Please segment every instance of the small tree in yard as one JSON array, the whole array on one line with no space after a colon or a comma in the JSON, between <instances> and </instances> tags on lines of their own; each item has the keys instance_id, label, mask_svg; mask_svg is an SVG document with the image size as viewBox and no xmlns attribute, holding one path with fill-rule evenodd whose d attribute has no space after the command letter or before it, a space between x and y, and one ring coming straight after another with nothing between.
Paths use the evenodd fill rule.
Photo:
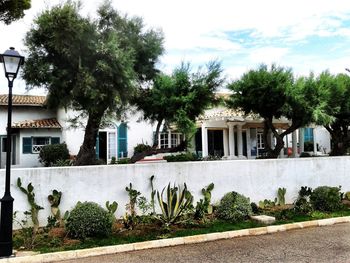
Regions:
<instances>
[{"instance_id":1,"label":"small tree in yard","mask_svg":"<svg viewBox=\"0 0 350 263\"><path fill-rule=\"evenodd\" d=\"M163 51L162 43L163 37L161 32L154 30L145 30L141 19L123 16L113 9L110 2L106 1L98 10L98 17L94 20L82 17L79 13L79 5L71 2L66 3L45 11L37 17L31 30L27 33L25 41L28 51L27 60L24 69L24 78L30 87L39 86L45 86L49 92L47 103L49 107L69 107L80 112L87 117L84 140L74 165L87 165L96 163L95 150L96 138L102 119L106 114L114 112L126 105L136 86L143 82L151 79L156 75L155 63Z\"/></svg>"},{"instance_id":2,"label":"small tree in yard","mask_svg":"<svg viewBox=\"0 0 350 263\"><path fill-rule=\"evenodd\" d=\"M317 84L312 73L308 78L302 77L295 81L291 70L273 65L269 69L266 65L262 65L256 70L251 70L243 75L242 78L229 84L228 87L233 93L228 101L228 106L237 109L242 109L246 114L253 113L258 114L263 118L264 124L264 132L265 150L269 158L277 158L284 145L283 137L297 129L306 125L315 120L323 121L326 116L324 109L325 105L322 101L322 90L318 88ZM283 133L279 134L272 120L284 117L290 120L291 124ZM270 130L275 137L277 142L274 148L269 143L267 136Z\"/></svg>"},{"instance_id":3,"label":"small tree in yard","mask_svg":"<svg viewBox=\"0 0 350 263\"><path fill-rule=\"evenodd\" d=\"M332 75L328 72L323 72L319 77L317 83L321 89L325 91L324 94L324 99L326 106L326 112L329 116L329 120L325 123L319 123L323 124L330 134L332 141L331 152L330 154L335 156L340 155L344 155L350 146L350 136L349 132L350 122L350 77L344 74L339 74L335 76Z\"/></svg>"},{"instance_id":4,"label":"small tree in yard","mask_svg":"<svg viewBox=\"0 0 350 263\"><path fill-rule=\"evenodd\" d=\"M134 103L139 110L143 111L145 119L157 124L153 144L153 148L146 153L139 155L134 161L143 157L148 154L153 154L158 152L171 151L175 149L160 149L155 150L158 144L158 136L162 124L175 124L179 132L185 134L186 138L190 138L195 133L195 118L199 115L206 109L217 102L215 92L223 82L221 65L217 62L210 62L207 66L206 70L199 70L195 73L191 73L189 64L183 64L170 75L160 74L154 79L153 87L145 89L140 89L137 95L134 99ZM176 149L181 150L186 146L185 141L181 146Z\"/></svg>"}]
</instances>

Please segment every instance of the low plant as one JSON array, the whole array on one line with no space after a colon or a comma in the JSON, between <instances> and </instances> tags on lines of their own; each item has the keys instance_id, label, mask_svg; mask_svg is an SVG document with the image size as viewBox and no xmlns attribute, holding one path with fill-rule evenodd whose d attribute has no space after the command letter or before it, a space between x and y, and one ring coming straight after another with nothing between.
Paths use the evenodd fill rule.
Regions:
<instances>
[{"instance_id":1,"label":"low plant","mask_svg":"<svg viewBox=\"0 0 350 263\"><path fill-rule=\"evenodd\" d=\"M153 179L154 181L154 176L153 174L150 178L151 190L151 200L150 202L152 207L153 215L155 215L156 214L155 209L155 200L156 190L154 190Z\"/></svg>"},{"instance_id":2,"label":"low plant","mask_svg":"<svg viewBox=\"0 0 350 263\"><path fill-rule=\"evenodd\" d=\"M131 163L131 159L129 158L121 158L123 159L119 159L117 162L117 164L130 164Z\"/></svg>"},{"instance_id":3,"label":"low plant","mask_svg":"<svg viewBox=\"0 0 350 263\"><path fill-rule=\"evenodd\" d=\"M195 218L200 219L204 218L206 214L212 214L213 210L213 206L211 204L211 192L214 188L214 184L212 183L205 188L201 188L203 189L201 191L204 197L204 199L200 199L196 206L195 213Z\"/></svg>"},{"instance_id":4,"label":"low plant","mask_svg":"<svg viewBox=\"0 0 350 263\"><path fill-rule=\"evenodd\" d=\"M114 219L115 216L114 215L117 210L118 206L118 203L114 201L112 202L114 203L110 203L108 200L105 205L108 212Z\"/></svg>"},{"instance_id":5,"label":"low plant","mask_svg":"<svg viewBox=\"0 0 350 263\"><path fill-rule=\"evenodd\" d=\"M72 166L73 164L73 160L68 159L64 160L60 160L62 159L58 160L53 164L52 165L52 166L57 167Z\"/></svg>"},{"instance_id":6,"label":"low plant","mask_svg":"<svg viewBox=\"0 0 350 263\"><path fill-rule=\"evenodd\" d=\"M139 144L137 144L134 148L134 153L140 153L151 150L153 148L150 145L141 143Z\"/></svg>"},{"instance_id":7,"label":"low plant","mask_svg":"<svg viewBox=\"0 0 350 263\"><path fill-rule=\"evenodd\" d=\"M61 213L59 207L62 195L62 192L56 191L58 190L54 190L51 192L53 193L48 196L48 200L51 206L51 212L55 220L56 221L54 225L64 226L63 225L63 221L61 217Z\"/></svg>"},{"instance_id":8,"label":"low plant","mask_svg":"<svg viewBox=\"0 0 350 263\"><path fill-rule=\"evenodd\" d=\"M40 152L38 157L40 162L44 164L44 166L51 166L57 162L59 160L65 160L69 159L69 151L66 144L62 143L63 144L52 144L43 146Z\"/></svg>"},{"instance_id":9,"label":"low plant","mask_svg":"<svg viewBox=\"0 0 350 263\"><path fill-rule=\"evenodd\" d=\"M33 224L33 232L34 236L36 234L39 227L39 222L38 215L39 211L43 209L44 208L40 206L36 203L35 198L34 188L30 182L27 186L27 188L22 187L22 183L20 178L18 178L17 181L17 185L19 188L27 197L28 202L30 206L30 210L25 212L25 214L30 216Z\"/></svg>"},{"instance_id":10,"label":"low plant","mask_svg":"<svg viewBox=\"0 0 350 263\"><path fill-rule=\"evenodd\" d=\"M277 204L283 206L285 205L285 200L286 188L278 188L277 195L277 200L278 200Z\"/></svg>"},{"instance_id":11,"label":"low plant","mask_svg":"<svg viewBox=\"0 0 350 263\"><path fill-rule=\"evenodd\" d=\"M313 210L312 207L310 203L310 196L312 192L312 190L311 188L306 186L302 186L298 193L298 197L294 204L294 209L297 213L306 214L310 213Z\"/></svg>"},{"instance_id":12,"label":"low plant","mask_svg":"<svg viewBox=\"0 0 350 263\"><path fill-rule=\"evenodd\" d=\"M137 222L136 213L136 209L138 197L139 195L140 197L141 193L133 188L132 183L130 183L128 188L127 186L125 189L127 192L129 197L129 201L126 205L126 212L123 218L123 223L126 229L133 229Z\"/></svg>"},{"instance_id":13,"label":"low plant","mask_svg":"<svg viewBox=\"0 0 350 263\"><path fill-rule=\"evenodd\" d=\"M152 206L150 202L149 203L146 197L142 196L140 196L137 201L137 206L140 211L141 211L142 215L148 215L152 208Z\"/></svg>"},{"instance_id":14,"label":"low plant","mask_svg":"<svg viewBox=\"0 0 350 263\"><path fill-rule=\"evenodd\" d=\"M259 201L259 208L264 209L270 209L276 206L277 200L277 199L276 197L274 201L266 199L265 199L261 201Z\"/></svg>"},{"instance_id":15,"label":"low plant","mask_svg":"<svg viewBox=\"0 0 350 263\"><path fill-rule=\"evenodd\" d=\"M298 157L303 158L312 157L312 154L311 154L307 152L301 152L300 156Z\"/></svg>"},{"instance_id":16,"label":"low plant","mask_svg":"<svg viewBox=\"0 0 350 263\"><path fill-rule=\"evenodd\" d=\"M233 191L226 194L224 196L220 201L219 205L217 208L217 213L218 217L222 219L227 220L234 222L238 222L247 219L252 213L252 209L251 207L249 198L245 197L245 196Z\"/></svg>"},{"instance_id":17,"label":"low plant","mask_svg":"<svg viewBox=\"0 0 350 263\"><path fill-rule=\"evenodd\" d=\"M197 161L199 160L196 154L187 152L187 153L180 154L176 155L171 155L165 156L162 158L168 162L180 162L193 161Z\"/></svg>"},{"instance_id":18,"label":"low plant","mask_svg":"<svg viewBox=\"0 0 350 263\"><path fill-rule=\"evenodd\" d=\"M187 209L192 206L193 198L192 194L188 191L185 183L183 188L177 187L174 184L174 187L170 187L170 182L167 187L163 188L162 192L157 191L157 197L159 205L161 209L162 213L159 218L163 222L166 227L172 224L176 224ZM166 188L166 200L163 195Z\"/></svg>"},{"instance_id":19,"label":"low plant","mask_svg":"<svg viewBox=\"0 0 350 263\"><path fill-rule=\"evenodd\" d=\"M13 215L13 221L20 227L18 231L14 233L13 238L13 242L16 247L22 247L26 249L31 250L35 247L37 239L37 232L34 232L33 228L32 226L28 226L28 218L30 215L29 211L24 212L24 217L20 221L17 217L18 211L15 211Z\"/></svg>"},{"instance_id":20,"label":"low plant","mask_svg":"<svg viewBox=\"0 0 350 263\"><path fill-rule=\"evenodd\" d=\"M315 188L312 192L310 196L310 202L314 209L319 211L328 212L332 212L341 209L342 205L341 200L341 196L340 192L341 188L339 187L320 186L320 187Z\"/></svg>"},{"instance_id":21,"label":"low plant","mask_svg":"<svg viewBox=\"0 0 350 263\"><path fill-rule=\"evenodd\" d=\"M115 158L114 155L111 159L110 164L112 165L117 164L116 156Z\"/></svg>"},{"instance_id":22,"label":"low plant","mask_svg":"<svg viewBox=\"0 0 350 263\"><path fill-rule=\"evenodd\" d=\"M76 206L72 209L66 223L65 227L69 236L80 239L84 239L88 237L100 237L107 236L111 233L112 227L112 219L111 215L107 211L97 204L93 202L86 202L82 203L78 202Z\"/></svg>"}]
</instances>

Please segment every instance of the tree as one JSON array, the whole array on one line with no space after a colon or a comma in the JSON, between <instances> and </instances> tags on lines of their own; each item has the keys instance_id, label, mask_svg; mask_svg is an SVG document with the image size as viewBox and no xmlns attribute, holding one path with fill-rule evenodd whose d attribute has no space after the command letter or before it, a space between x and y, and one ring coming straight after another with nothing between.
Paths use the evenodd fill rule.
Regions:
<instances>
[{"instance_id":1,"label":"tree","mask_svg":"<svg viewBox=\"0 0 350 263\"><path fill-rule=\"evenodd\" d=\"M243 75L242 78L229 84L228 87L233 93L227 102L229 107L243 110L246 114L253 113L258 114L264 119L264 131L263 136L265 144L265 150L268 158L277 158L284 146L284 142L283 138L297 129L306 125L316 119L320 120L324 117L324 104L321 103L321 91L318 87L312 74L308 78L302 77L295 81L291 69L288 69L272 65L270 69L265 65L261 65L257 70L251 70ZM273 122L274 119L278 119L283 117L289 119L291 124L285 131L279 134ZM272 146L267 138L270 130L276 138L276 145Z\"/></svg>"},{"instance_id":2,"label":"tree","mask_svg":"<svg viewBox=\"0 0 350 263\"><path fill-rule=\"evenodd\" d=\"M8 25L12 22L21 18L24 17L24 10L30 9L31 5L31 0L0 0L0 21L1 21Z\"/></svg>"},{"instance_id":3,"label":"tree","mask_svg":"<svg viewBox=\"0 0 350 263\"><path fill-rule=\"evenodd\" d=\"M330 154L336 156L345 154L347 150L350 146L350 137L349 133L350 119L350 77L344 74L339 74L335 76L326 71L321 74L320 75L317 82L320 88L324 90L324 99L326 106L326 112L329 116L328 122L324 123L320 123L327 129L331 136L332 141L331 152Z\"/></svg>"},{"instance_id":4,"label":"tree","mask_svg":"<svg viewBox=\"0 0 350 263\"><path fill-rule=\"evenodd\" d=\"M141 19L122 16L112 7L110 2L105 2L98 10L98 18L94 20L82 17L79 13L79 5L68 2L45 11L34 21L35 26L26 34L25 43L28 49L28 57L24 69L24 78L29 86L45 86L48 91L48 98L47 102L49 107L68 107L81 112L87 116L84 139L76 160L75 165L86 165L95 163L95 147L97 135L103 116L116 110L123 105L125 105L137 86L142 82L152 79L157 72L155 65L159 56L163 51L163 37L161 31L151 30L145 30Z\"/></svg>"},{"instance_id":5,"label":"tree","mask_svg":"<svg viewBox=\"0 0 350 263\"><path fill-rule=\"evenodd\" d=\"M199 69L196 73L192 73L190 69L190 65L182 63L180 67L174 70L172 75L160 74L155 78L152 88L140 89L138 95L134 98L134 103L144 114L144 119L157 123L156 127L155 138L153 145L153 150L149 151L151 155L158 144L158 136L162 124L175 124L178 130L185 135L186 138L190 138L194 134L195 128L195 119L206 109L213 104L217 102L215 92L219 86L223 83L223 79L221 75L222 71L220 63L216 62L210 62L207 66L206 70Z\"/></svg>"}]
</instances>

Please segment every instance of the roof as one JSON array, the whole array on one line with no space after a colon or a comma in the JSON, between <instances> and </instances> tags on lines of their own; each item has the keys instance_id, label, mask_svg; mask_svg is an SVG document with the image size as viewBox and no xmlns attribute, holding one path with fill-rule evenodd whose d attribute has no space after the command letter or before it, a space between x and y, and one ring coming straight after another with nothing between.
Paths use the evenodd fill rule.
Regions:
<instances>
[{"instance_id":1,"label":"roof","mask_svg":"<svg viewBox=\"0 0 350 263\"><path fill-rule=\"evenodd\" d=\"M12 104L15 106L43 106L46 100L46 96L42 96L24 95L13 95L12 98ZM2 94L1 96L0 94L0 105L4 105L7 106L8 104L8 95L6 95Z\"/></svg>"},{"instance_id":2,"label":"roof","mask_svg":"<svg viewBox=\"0 0 350 263\"><path fill-rule=\"evenodd\" d=\"M259 115L255 114L251 114L247 115L242 111L231 109L221 109L223 110L210 111L210 110L205 112L204 114L199 116L197 120L218 120L239 121L244 121L248 119L251 120L259 120L261 119Z\"/></svg>"},{"instance_id":3,"label":"roof","mask_svg":"<svg viewBox=\"0 0 350 263\"><path fill-rule=\"evenodd\" d=\"M12 126L12 128L23 128L21 129L30 128L55 128L60 129L61 127L61 126L57 120L58 119L52 118L50 119L32 120L27 120L13 123Z\"/></svg>"}]
</instances>

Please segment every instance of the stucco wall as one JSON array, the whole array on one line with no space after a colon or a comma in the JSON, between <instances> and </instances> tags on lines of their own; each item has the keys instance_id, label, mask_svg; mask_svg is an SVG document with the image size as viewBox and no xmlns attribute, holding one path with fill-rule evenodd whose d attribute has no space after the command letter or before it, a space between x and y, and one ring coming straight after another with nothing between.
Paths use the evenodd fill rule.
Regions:
<instances>
[{"instance_id":1,"label":"stucco wall","mask_svg":"<svg viewBox=\"0 0 350 263\"><path fill-rule=\"evenodd\" d=\"M120 217L124 212L128 197L125 188L131 181L135 189L139 190L149 201L150 195L150 185L149 178L155 174L155 189L162 190L169 182L179 184L185 182L195 198L195 201L202 197L200 192L202 188L213 182L215 186L212 195L212 201L217 203L225 193L233 190L250 197L251 201L257 202L264 199L274 199L278 188L283 187L287 188L286 198L287 202L292 202L297 197L297 193L301 186L317 187L322 185L335 186L341 185L343 191L350 191L350 182L348 172L350 157L325 157L321 158L286 159L268 160L246 160L176 163L158 163L148 164L57 168L13 169L11 180L12 194L15 199L14 210L25 212L28 207L25 195L16 188L16 181L18 177L22 178L23 186L31 182L35 189L37 203L46 209L40 212L40 222L44 226L50 213L50 208L47 197L54 188L63 192L61 206L63 212L70 209L79 201L94 201L104 206L106 201L117 201L119 205L117 213ZM4 191L4 183L5 171L0 169L0 196Z\"/></svg>"}]
</instances>

